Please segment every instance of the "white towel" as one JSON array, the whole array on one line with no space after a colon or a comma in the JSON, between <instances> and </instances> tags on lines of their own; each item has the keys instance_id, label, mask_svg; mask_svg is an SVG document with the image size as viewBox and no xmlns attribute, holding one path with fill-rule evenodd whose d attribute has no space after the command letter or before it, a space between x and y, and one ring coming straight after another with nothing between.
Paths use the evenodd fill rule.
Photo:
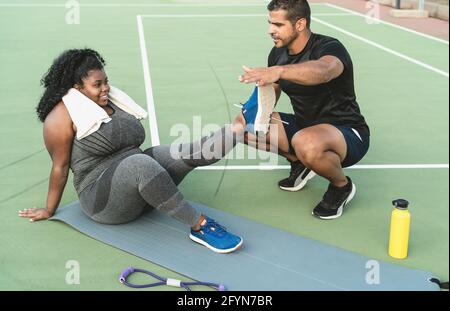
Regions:
<instances>
[{"instance_id":1,"label":"white towel","mask_svg":"<svg viewBox=\"0 0 450 311\"><path fill-rule=\"evenodd\" d=\"M121 109L130 114L134 115L139 120L147 117L147 111L141 107L130 97L124 92L117 88L110 85L110 90L108 96L111 101L117 106Z\"/></svg>"},{"instance_id":2,"label":"white towel","mask_svg":"<svg viewBox=\"0 0 450 311\"><path fill-rule=\"evenodd\" d=\"M79 140L93 133L99 129L102 123L108 123L111 119L104 109L103 109L93 101L79 91L73 88L72 87L62 99L68 110L70 116L77 129L76 137ZM142 119L147 117L147 112L141 107L130 97L120 89L110 86L108 97L117 107L134 116L138 119Z\"/></svg>"}]
</instances>

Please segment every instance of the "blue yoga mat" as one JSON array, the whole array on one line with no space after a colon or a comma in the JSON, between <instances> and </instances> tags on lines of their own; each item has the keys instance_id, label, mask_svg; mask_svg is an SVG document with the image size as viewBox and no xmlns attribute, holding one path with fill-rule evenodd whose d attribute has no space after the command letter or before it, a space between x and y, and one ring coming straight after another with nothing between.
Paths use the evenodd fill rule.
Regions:
<instances>
[{"instance_id":1,"label":"blue yoga mat","mask_svg":"<svg viewBox=\"0 0 450 311\"><path fill-rule=\"evenodd\" d=\"M83 233L93 238L196 280L225 284L228 290L308 290L419 290L424 291L439 290L439 286L429 281L434 276L430 273L384 262L378 261L379 279L372 277L373 259L316 241L298 236L284 231L195 203L191 203L201 212L218 221L232 232L239 233L244 239L243 248L231 254L217 254L198 244L191 241L188 236L189 228L185 225L156 211L148 212L135 221L120 225L105 225L94 222L83 213L77 201L59 209L52 219L62 221Z\"/></svg>"}]
</instances>

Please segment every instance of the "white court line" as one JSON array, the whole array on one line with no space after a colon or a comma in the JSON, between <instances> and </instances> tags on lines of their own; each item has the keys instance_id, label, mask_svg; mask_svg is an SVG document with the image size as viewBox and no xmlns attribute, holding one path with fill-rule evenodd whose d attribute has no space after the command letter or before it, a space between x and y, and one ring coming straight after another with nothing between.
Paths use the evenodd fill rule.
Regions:
<instances>
[{"instance_id":1,"label":"white court line","mask_svg":"<svg viewBox=\"0 0 450 311\"><path fill-rule=\"evenodd\" d=\"M153 92L150 73L146 46L143 26L142 22L142 18L139 14L137 17L137 22L139 37L143 70L146 95L147 107L149 116L149 120L151 139L152 146L160 145L160 142L156 116L154 102Z\"/></svg>"},{"instance_id":2,"label":"white court line","mask_svg":"<svg viewBox=\"0 0 450 311\"><path fill-rule=\"evenodd\" d=\"M430 65L426 64L422 62L399 52L393 50L382 45L360 36L329 23L317 18L312 17L312 21L313 20L328 27L336 30L345 34L361 41L378 48L408 61L422 67L432 71L448 78L449 78L449 73L436 68Z\"/></svg>"},{"instance_id":3,"label":"white court line","mask_svg":"<svg viewBox=\"0 0 450 311\"><path fill-rule=\"evenodd\" d=\"M378 165L355 165L344 169L449 169L449 164L382 164ZM195 170L289 170L291 167L288 165L236 165L222 166L216 165L218 166L213 166L199 167Z\"/></svg>"},{"instance_id":4,"label":"white court line","mask_svg":"<svg viewBox=\"0 0 450 311\"><path fill-rule=\"evenodd\" d=\"M399 29L430 39L449 45L449 41L444 40L430 35L413 30L396 24L392 23L376 18L348 9L341 7L340 6L328 3L325 3L325 5L342 11L346 12L369 19L377 23L388 25L395 28Z\"/></svg>"}]
</instances>

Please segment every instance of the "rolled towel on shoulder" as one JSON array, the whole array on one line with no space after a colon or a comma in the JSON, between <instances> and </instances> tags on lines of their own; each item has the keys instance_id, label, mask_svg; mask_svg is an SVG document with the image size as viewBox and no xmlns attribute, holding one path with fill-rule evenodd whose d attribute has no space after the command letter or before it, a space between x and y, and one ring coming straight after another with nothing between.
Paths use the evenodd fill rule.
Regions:
<instances>
[{"instance_id":1,"label":"rolled towel on shoulder","mask_svg":"<svg viewBox=\"0 0 450 311\"><path fill-rule=\"evenodd\" d=\"M99 129L102 123L107 123L111 121L111 119L104 109L103 109L93 101L79 91L72 87L62 99L66 107L73 122L77 128L76 138L79 140L86 137L95 132ZM139 120L147 117L147 112L141 107L130 97L126 93L115 87L110 86L110 92L108 93L108 97L111 101L113 103L122 110L134 116Z\"/></svg>"},{"instance_id":2,"label":"rolled towel on shoulder","mask_svg":"<svg viewBox=\"0 0 450 311\"><path fill-rule=\"evenodd\" d=\"M109 99L117 106L121 109L130 114L135 116L138 120L146 118L148 114L147 114L146 110L141 107L130 97L124 92L114 86L110 86L110 91L108 95Z\"/></svg>"}]
</instances>

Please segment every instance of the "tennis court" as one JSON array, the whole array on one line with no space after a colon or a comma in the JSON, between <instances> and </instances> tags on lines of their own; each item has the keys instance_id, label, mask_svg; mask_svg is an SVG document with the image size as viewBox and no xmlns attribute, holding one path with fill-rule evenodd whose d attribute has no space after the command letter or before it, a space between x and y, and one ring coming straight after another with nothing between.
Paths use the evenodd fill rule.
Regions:
<instances>
[{"instance_id":1,"label":"tennis court","mask_svg":"<svg viewBox=\"0 0 450 311\"><path fill-rule=\"evenodd\" d=\"M35 206L44 208L51 162L42 139L42 124L36 119L35 108L42 91L38 81L59 53L68 48L89 47L99 51L107 61L106 71L112 84L124 90L149 111L149 118L143 121L147 136L145 146L170 143L176 139L177 124L191 128L192 139L199 137L209 124L224 125L240 111L232 105L247 100L253 87L237 82L243 66L265 66L272 44L267 34L267 14L264 1L136 1L127 4L119 0L109 0L104 5L80 1L80 24L67 24L65 20L68 9L58 1L47 1L40 5L30 1L16 2L12 5L0 3L1 114L0 169L0 290L127 290L117 280L118 273L127 266L141 267L168 277L186 279L184 276L94 240L61 223L44 221L31 224L18 216L18 210ZM346 46L354 62L356 90L361 109L371 129L371 148L362 162L346 171L358 187L358 193L342 217L334 221L321 221L311 216L311 210L320 199L327 186L326 179L315 178L300 192L289 193L280 190L276 183L289 173L287 161L243 148L245 159L235 156L190 174L180 186L184 195L190 200L302 236L310 238L383 261L432 272L444 281L449 279L449 173L448 169L449 141L448 42L382 23L368 22L364 16L335 5L313 3L312 31L338 38ZM412 218L409 258L396 261L387 255L391 201L398 198L409 199ZM69 260L79 261L81 273L80 285L66 284L67 264ZM70 178L60 205L78 200ZM276 111L291 112L291 107L287 97L283 94ZM172 290L165 287L152 290Z\"/></svg>"}]
</instances>

